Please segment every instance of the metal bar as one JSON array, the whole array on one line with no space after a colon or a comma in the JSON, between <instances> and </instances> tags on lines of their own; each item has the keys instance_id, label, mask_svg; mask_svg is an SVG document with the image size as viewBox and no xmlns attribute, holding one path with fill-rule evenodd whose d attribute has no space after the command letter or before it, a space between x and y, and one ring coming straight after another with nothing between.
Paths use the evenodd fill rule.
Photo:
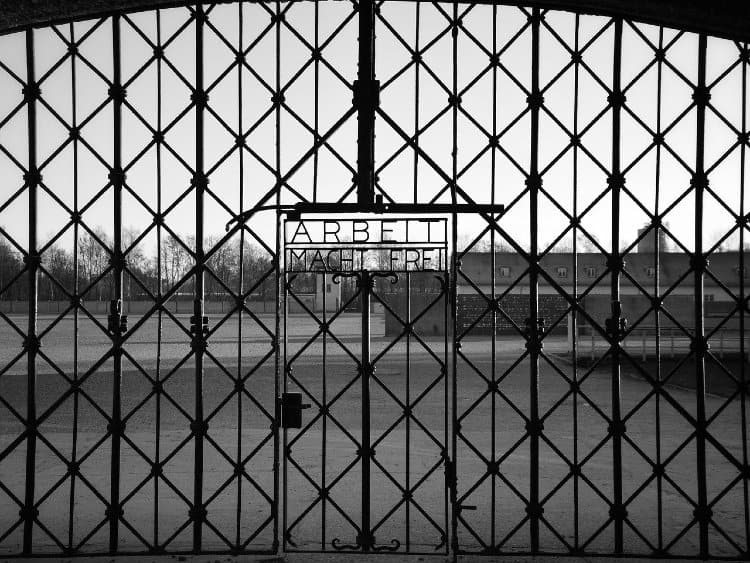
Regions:
<instances>
[{"instance_id":1,"label":"metal bar","mask_svg":"<svg viewBox=\"0 0 750 563\"><path fill-rule=\"evenodd\" d=\"M367 270L363 270L360 277L361 289L361 329L362 351L361 366L362 364L361 383L362 396L361 443L362 479L362 515L360 543L363 552L370 552L373 546L370 518L370 469L371 461L370 410L370 381L372 373L372 367L370 355L370 302L373 279Z\"/></svg>"},{"instance_id":2,"label":"metal bar","mask_svg":"<svg viewBox=\"0 0 750 563\"><path fill-rule=\"evenodd\" d=\"M205 21L205 14L203 4L198 1L195 12L195 47L196 79L194 95L196 118L195 124L196 156L194 182L196 212L195 219L195 248L196 264L193 315L193 348L195 356L195 405L193 434L195 439L194 462L194 482L192 516L193 524L193 550L199 553L202 549L202 525L205 518L205 509L203 505L203 476L204 464L203 453L205 426L204 419L203 390L204 354L206 344L203 321L204 315L204 273L205 265L204 238L204 197L207 180L204 174L204 121L205 101L203 66L203 36Z\"/></svg>"},{"instance_id":3,"label":"metal bar","mask_svg":"<svg viewBox=\"0 0 750 563\"><path fill-rule=\"evenodd\" d=\"M120 497L120 480L122 421L121 400L122 374L122 328L121 318L123 291L122 220L122 192L123 188L122 155L122 113L123 97L121 75L121 49L120 16L115 14L112 19L113 65L113 77L111 95L113 99L113 165L110 179L113 190L113 255L114 263L113 272L114 292L110 310L110 326L113 354L112 409L111 434L111 463L109 520L109 550L112 554L118 550L119 520L121 514Z\"/></svg>"},{"instance_id":4,"label":"metal bar","mask_svg":"<svg viewBox=\"0 0 750 563\"><path fill-rule=\"evenodd\" d=\"M243 422L243 387L242 383L243 373L243 329L244 311L241 306L237 312L238 325L237 334L238 339L237 354L237 367L235 383L237 387L237 426L236 431L237 448L235 463L237 468L242 467L243 453L243 442L242 438ZM241 533L242 525L242 504L243 478L238 471L237 480L235 549L241 549L242 543ZM237 103L238 107L237 126L237 134L241 136L244 130L243 83L243 65L237 65ZM240 246L237 288L237 295L244 296L245 254L246 234L244 226L240 231L239 248ZM239 210L243 209L245 198L245 184L244 180L245 164L245 153L244 148L240 146L238 157ZM244 3L237 3L238 36L237 45L238 52L243 52L243 45L245 32L244 25Z\"/></svg>"},{"instance_id":5,"label":"metal bar","mask_svg":"<svg viewBox=\"0 0 750 563\"><path fill-rule=\"evenodd\" d=\"M449 349L449 316L450 310L449 297L450 278L448 272L446 263L443 275L443 324L444 328L443 347L443 352L444 370L443 374L444 412L443 420L444 428L443 432L444 438L443 450L445 482L443 495L444 515L443 519L445 530L445 555L450 554L450 511L450 490L449 469L451 460L448 446L450 423L450 407L449 402L450 398L449 383L448 359ZM444 227L444 236L447 241L447 223Z\"/></svg>"},{"instance_id":6,"label":"metal bar","mask_svg":"<svg viewBox=\"0 0 750 563\"><path fill-rule=\"evenodd\" d=\"M325 490L328 485L327 478L327 442L328 418L324 413L321 423L321 489ZM327 354L328 335L327 331L322 331L322 394L321 399L322 405L328 409ZM326 550L326 519L327 499L324 494L321 499L321 549ZM322 320L324 327L327 322L327 307L326 274L322 274L323 278L322 303Z\"/></svg>"},{"instance_id":7,"label":"metal bar","mask_svg":"<svg viewBox=\"0 0 750 563\"><path fill-rule=\"evenodd\" d=\"M419 141L420 99L420 66L417 62L414 66L414 143L418 145ZM405 456L405 489L410 492L411 486L411 459L410 455L411 441L411 420L408 416L405 421L406 425ZM405 405L410 409L411 394L410 390L411 384L411 334L407 332L406 339L405 392ZM417 204L419 197L418 191L419 171L419 156L414 150L412 162L413 182L412 203ZM407 552L411 551L411 502L409 498L405 503L405 543ZM416 2L414 13L415 17L414 28L414 51L419 53L421 15L420 4ZM411 276L407 271L406 276L406 316L407 322L411 322Z\"/></svg>"},{"instance_id":8,"label":"metal bar","mask_svg":"<svg viewBox=\"0 0 750 563\"><path fill-rule=\"evenodd\" d=\"M573 310L570 315L572 338L572 376L575 386L573 390L573 462L576 468L579 463L579 397L578 384L579 380L578 361L578 334L577 311ZM574 548L576 552L580 549L580 483L581 477L578 471L575 471L573 477L573 506ZM577 57L574 63L574 91L573 132L577 139L579 133L580 91L580 61ZM578 200L579 176L579 148L576 144L573 148L573 217L578 220L579 214ZM573 298L577 302L579 297L578 278L578 226L574 225L572 230L573 238L572 244L574 261L573 272ZM575 15L575 29L574 52L578 53L580 46L580 14Z\"/></svg>"},{"instance_id":9,"label":"metal bar","mask_svg":"<svg viewBox=\"0 0 750 563\"><path fill-rule=\"evenodd\" d=\"M531 75L531 98L530 167L528 180L530 213L530 256L531 260L529 276L529 317L527 325L530 349L529 405L530 461L530 484L528 512L530 525L530 551L536 554L539 550L539 522L541 511L539 500L539 436L540 432L539 399L539 358L540 346L539 321L538 228L538 198L542 180L539 174L539 116L541 108L541 93L539 84L540 66L540 32L541 14L539 8L533 8L532 13L531 28L532 32Z\"/></svg>"},{"instance_id":10,"label":"metal bar","mask_svg":"<svg viewBox=\"0 0 750 563\"><path fill-rule=\"evenodd\" d=\"M316 56L313 62L314 80L313 110L314 114L313 119L313 131L316 139L319 135L320 117L320 66L321 62L320 57ZM319 151L316 150L313 156L313 186L312 201L316 202L318 198L319 160ZM319 35L319 20L320 16L319 11L319 0L314 0L314 20L313 24L314 32L314 44L315 52L318 53L320 48Z\"/></svg>"},{"instance_id":11,"label":"metal bar","mask_svg":"<svg viewBox=\"0 0 750 563\"><path fill-rule=\"evenodd\" d=\"M662 551L664 547L663 518L663 502L664 476L659 472L656 477L657 491L657 549ZM656 394L655 401L655 445L657 466L661 466L662 460L661 411L662 407L660 394ZM657 102L656 117L657 122L656 129L657 135L662 135L662 99L663 93L662 82L664 61L660 59L657 63ZM662 160L662 148L661 143L656 149L654 204L654 214L658 216L660 198L661 178L660 171ZM662 378L661 363L661 316L658 310L655 311L656 340L655 356L656 360L656 380L660 382ZM660 233L657 229L654 234L654 239L656 251L654 258L654 296L658 296L660 292ZM660 27L658 49L664 49L664 29Z\"/></svg>"},{"instance_id":12,"label":"metal bar","mask_svg":"<svg viewBox=\"0 0 750 563\"><path fill-rule=\"evenodd\" d=\"M404 462L405 472L405 491L411 491L411 425L412 421L410 415L405 418L405 458ZM405 386L405 399L404 403L407 408L411 408L411 341L411 333L407 332L405 344L406 345ZM406 525L405 536L406 551L409 552L411 547L411 528L410 524L411 510L411 502L408 498L405 503L405 523ZM406 274L406 321L412 323L411 298L411 275L408 271Z\"/></svg>"},{"instance_id":13,"label":"metal bar","mask_svg":"<svg viewBox=\"0 0 750 563\"><path fill-rule=\"evenodd\" d=\"M375 81L375 2L371 0L360 0L359 5L359 33L358 70L357 81L354 87L354 102L358 112L357 165L357 203L363 205L373 204L374 198L374 142L375 108L377 104L377 85Z\"/></svg>"},{"instance_id":14,"label":"metal bar","mask_svg":"<svg viewBox=\"0 0 750 563\"><path fill-rule=\"evenodd\" d=\"M414 68L414 143L419 145L420 119L420 65L415 63ZM418 200L419 157L417 151L413 151L413 191L412 202L416 204ZM414 27L415 39L414 48L415 52L419 52L420 46L420 39L421 3L417 2L415 5L415 29Z\"/></svg>"},{"instance_id":15,"label":"metal bar","mask_svg":"<svg viewBox=\"0 0 750 563\"><path fill-rule=\"evenodd\" d=\"M77 58L74 53L71 57L71 123L74 128L78 127L77 82ZM76 137L73 141L73 209L75 213L79 213L79 141ZM79 322L80 310L76 306L73 315L73 381L77 382L79 375ZM79 425L79 394L75 393L73 397L73 422L71 446L71 464L77 464L77 456ZM69 502L68 545L69 549L73 549L75 506L77 475L73 472L71 479ZM80 225L76 222L73 226L73 294L78 296L79 288L79 256L78 258ZM71 23L68 27L71 44L76 42L75 26Z\"/></svg>"},{"instance_id":16,"label":"metal bar","mask_svg":"<svg viewBox=\"0 0 750 563\"><path fill-rule=\"evenodd\" d=\"M321 422L321 489L326 490L328 486L327 463L328 443L327 445L328 418L324 412ZM323 330L322 337L322 389L321 402L325 409L328 409L328 379L327 360L328 332ZM320 89L320 60L316 57L314 64L314 130L316 137L319 131ZM321 549L325 551L327 540L327 513L328 498L324 494L321 499ZM319 29L320 25L320 10L319 1L315 0L314 7L314 46L317 52L320 47ZM313 160L313 203L318 199L319 152L316 150ZM325 327L327 322L327 274L322 274L323 279L322 296L322 320Z\"/></svg>"},{"instance_id":17,"label":"metal bar","mask_svg":"<svg viewBox=\"0 0 750 563\"><path fill-rule=\"evenodd\" d=\"M613 75L612 93L610 99L612 110L612 168L610 177L611 197L611 252L613 268L611 274L610 296L612 303L612 330L610 334L612 338L611 388L613 476L613 501L611 515L614 521L614 552L620 554L623 550L623 525L624 519L622 497L623 484L622 479L621 392L620 339L621 314L620 303L620 291L621 259L619 246L620 232L620 201L621 191L624 181L621 177L621 109L623 98L621 86L622 34L623 21L618 17L615 21L614 36Z\"/></svg>"},{"instance_id":18,"label":"metal bar","mask_svg":"<svg viewBox=\"0 0 750 563\"><path fill-rule=\"evenodd\" d=\"M740 377L741 385L746 388L748 377L746 365L746 345L744 336L746 324L746 311L743 306L739 311L740 342L739 340L741 370ZM745 303L746 295L745 278L746 266L744 249L746 241L746 227L740 227L739 244L739 274L740 286L739 297L740 303ZM748 468L748 427L747 404L748 394L744 393L740 399L741 415L742 459L744 466ZM743 483L745 550L750 554L750 479L745 478ZM746 212L745 200L746 188L746 166L747 144L743 144L740 149L740 215L744 217ZM742 102L741 119L741 131L747 131L747 95L748 61L742 61L742 87L741 98ZM742 47L748 53L748 44L743 42Z\"/></svg>"},{"instance_id":19,"label":"metal bar","mask_svg":"<svg viewBox=\"0 0 750 563\"><path fill-rule=\"evenodd\" d=\"M157 393L155 399L155 442L154 459L156 463L161 463L161 427L162 405L162 393ZM155 379L158 385L162 383L162 366L161 355L163 340L163 310L160 306L157 315L157 350ZM163 123L162 85L163 78L163 62L160 57L156 62L157 84L156 100L157 104L157 131L161 132ZM162 192L162 145L159 141L156 146L156 182L157 212L160 217L163 211ZM163 296L162 277L163 273L162 252L163 228L161 224L157 224L156 228L157 240L157 297L160 302ZM156 471L153 479L154 493L154 503L153 546L159 546L159 507L160 479ZM158 49L162 49L162 41L161 10L156 10L156 44Z\"/></svg>"},{"instance_id":20,"label":"metal bar","mask_svg":"<svg viewBox=\"0 0 750 563\"><path fill-rule=\"evenodd\" d=\"M450 191L451 201L451 269L450 292L450 304L452 319L452 426L452 459L448 461L448 469L450 488L450 503L452 507L451 522L451 545L454 563L456 562L460 548L458 537L458 517L460 508L458 504L457 477L458 458L457 456L459 424L457 394L458 390L457 379L457 356L461 345L458 328L457 301L457 282L460 265L458 258L458 214L457 191L457 140L456 117L454 112L453 126L452 153L452 170ZM454 52L453 68L454 82L452 90L456 91L456 56ZM457 6L454 2L454 20L456 15Z\"/></svg>"},{"instance_id":21,"label":"metal bar","mask_svg":"<svg viewBox=\"0 0 750 563\"><path fill-rule=\"evenodd\" d=\"M281 109L277 104L274 117L275 147L276 211L276 240L274 262L276 287L275 336L275 358L274 399L279 398L282 385L285 393L288 389L286 369L288 338L287 326L288 306L288 293L286 287L286 267L282 278L281 254L282 250L282 237L285 232L285 221L280 211L281 203L281 127L280 123ZM274 436L274 500L272 508L274 524L273 547L272 552L277 553L279 549L279 493L283 497L283 547L287 546L287 494L288 482L287 478L288 466L287 460L288 434L287 428L283 432L283 485L281 480L280 469L281 460L280 455L279 417L278 412L272 425ZM277 95L281 92L281 23L280 19L281 9L280 1L276 0L275 5L275 91ZM280 358L281 352L279 339L282 325L282 287L283 282L283 365ZM280 492L282 486L284 491Z\"/></svg>"},{"instance_id":22,"label":"metal bar","mask_svg":"<svg viewBox=\"0 0 750 563\"><path fill-rule=\"evenodd\" d=\"M295 214L334 214L357 213L383 214L387 213L418 214L450 214L454 213L463 214L490 213L499 214L504 212L505 206L500 204L456 204L390 203L361 205L357 203L307 203L301 202L287 209L291 219Z\"/></svg>"},{"instance_id":23,"label":"metal bar","mask_svg":"<svg viewBox=\"0 0 750 563\"><path fill-rule=\"evenodd\" d=\"M28 326L25 345L27 356L27 399L26 403L27 429L26 474L23 513L23 555L30 555L32 551L33 525L36 515L35 498L36 448L36 435L38 430L36 402L36 360L38 348L37 325L38 303L38 270L37 237L38 209L37 196L39 180L37 165L37 115L36 100L38 93L35 70L34 31L29 28L26 32L26 64L27 68L26 95L28 118L28 171L25 181L28 192L28 250L26 267L28 272Z\"/></svg>"},{"instance_id":24,"label":"metal bar","mask_svg":"<svg viewBox=\"0 0 750 563\"><path fill-rule=\"evenodd\" d=\"M289 278L285 269L283 282L284 286L283 296L283 359L282 390L284 394L288 391L289 369L290 369L288 357L289 345L288 333L289 289ZM288 459L289 455L288 436L288 428L283 428L283 484L284 488L283 499L283 534L284 532L283 545L285 549L289 545L288 508ZM276 215L282 222L279 237L287 230L282 216ZM276 421L277 435L278 433L278 423L280 419L280 412L277 401ZM282 306L281 302L277 300L277 309ZM279 391L277 382L277 388L276 397L280 397ZM278 474L278 470L274 473Z\"/></svg>"},{"instance_id":25,"label":"metal bar","mask_svg":"<svg viewBox=\"0 0 750 563\"><path fill-rule=\"evenodd\" d=\"M497 349L497 318L498 312L493 305L491 323L491 357L490 378L492 383L491 404L491 422L490 461L494 468L497 461L496 453L497 443L497 395L494 391L497 381L497 369L496 365ZM497 523L496 505L499 475L493 473L491 477L492 482L491 486L490 545L494 547L497 543L496 533ZM493 303L497 300L497 280L496 241L497 233L495 229L490 229L491 289L490 297ZM498 65L492 64L492 130L493 140L497 135ZM493 147L491 151L490 184L490 201L493 205L496 200L496 190L497 151ZM493 5L492 10L492 53L494 57L498 49L498 35L497 6Z\"/></svg>"},{"instance_id":26,"label":"metal bar","mask_svg":"<svg viewBox=\"0 0 750 563\"><path fill-rule=\"evenodd\" d=\"M699 525L699 553L701 558L706 559L709 553L708 530L710 519L710 510L707 497L706 436L707 432L706 415L705 359L706 349L704 318L704 271L707 263L703 251L703 212L704 192L707 182L704 164L706 107L708 103L708 90L706 84L706 63L707 37L702 33L699 37L698 56L698 80L694 97L696 105L696 155L695 174L692 182L695 194L695 235L693 260L694 276L694 314L695 332L692 345L695 358L696 394L696 449L698 500L695 515Z\"/></svg>"}]
</instances>

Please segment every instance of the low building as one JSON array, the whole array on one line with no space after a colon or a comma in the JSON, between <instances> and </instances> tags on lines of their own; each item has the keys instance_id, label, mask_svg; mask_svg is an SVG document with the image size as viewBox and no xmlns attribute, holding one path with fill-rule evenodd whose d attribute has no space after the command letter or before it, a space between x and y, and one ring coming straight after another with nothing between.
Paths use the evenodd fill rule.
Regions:
<instances>
[{"instance_id":1,"label":"low building","mask_svg":"<svg viewBox=\"0 0 750 563\"><path fill-rule=\"evenodd\" d=\"M494 253L494 260L491 252L468 253L461 258L461 272L457 280L458 330L465 334L478 335L492 333L493 322L497 333L517 333L517 328L523 329L529 312L530 279L528 262L517 252L500 251ZM654 294L663 297L662 306L668 310L670 318L662 314L660 321L663 326L676 326L675 322L688 328L694 325L694 280L689 255L683 253L646 251L628 254L625 258L624 272L619 281L620 299L623 315L631 324L640 320L640 326L655 326L655 317L651 311ZM605 319L611 316L611 276L607 268L607 257L601 253L587 252L548 253L539 260L542 272L538 277L539 313L548 328L565 333L569 321L570 301L575 296L586 314L579 315L579 324L585 326L592 320L603 326ZM735 309L742 282L749 283L747 268L740 269L740 253L736 252L714 252L709 259L709 270L703 279L706 323L707 329L722 321ZM500 311L494 317L488 310L488 299L493 296L500 299ZM438 320L429 315L423 320L429 333L433 333ZM732 319L723 325L730 330L738 319ZM743 260L750 263L750 253L746 252ZM420 310L412 297L412 310ZM492 290L494 269L494 295Z\"/></svg>"}]
</instances>

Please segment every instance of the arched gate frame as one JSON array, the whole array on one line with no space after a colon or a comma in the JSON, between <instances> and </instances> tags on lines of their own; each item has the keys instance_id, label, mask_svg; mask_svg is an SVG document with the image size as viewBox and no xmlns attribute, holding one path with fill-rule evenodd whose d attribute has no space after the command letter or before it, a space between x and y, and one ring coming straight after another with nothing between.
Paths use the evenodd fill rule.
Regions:
<instances>
[{"instance_id":1,"label":"arched gate frame","mask_svg":"<svg viewBox=\"0 0 750 563\"><path fill-rule=\"evenodd\" d=\"M2 354L0 358L0 553L11 556L105 553L277 553L282 539L280 520L280 466L290 453L282 448L276 403L285 382L280 347L286 320L279 223L286 212L421 212L430 207L451 222L446 340L447 446L441 453L449 499L442 542L430 545L406 515L396 522L409 539L390 544L402 553L440 549L450 553L684 556L748 560L750 550L745 273L748 44L624 19L497 3L359 2L196 3L139 12L118 11L87 20L26 28L0 37L0 202ZM392 476L403 496L398 504L420 512L420 481L406 486ZM354 550L377 550L370 530L361 530ZM321 542L300 549L332 551L343 546L323 533ZM417 426L422 422L408 400L400 415ZM402 319L406 338L422 338L409 317ZM339 493L331 483L316 490L322 499ZM563 326L571 339L556 338Z\"/></svg>"}]
</instances>

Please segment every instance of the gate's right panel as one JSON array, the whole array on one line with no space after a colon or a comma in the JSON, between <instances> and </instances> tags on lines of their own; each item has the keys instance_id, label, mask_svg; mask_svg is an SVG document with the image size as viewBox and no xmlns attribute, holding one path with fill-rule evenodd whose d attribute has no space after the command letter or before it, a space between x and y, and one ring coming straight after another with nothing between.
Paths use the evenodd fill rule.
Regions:
<instances>
[{"instance_id":1,"label":"gate's right panel","mask_svg":"<svg viewBox=\"0 0 750 563\"><path fill-rule=\"evenodd\" d=\"M747 79L750 51L743 44L611 18L488 4L383 2L377 17L378 76L381 86L376 149L378 190L393 201L505 204L506 212L494 218L478 213L455 215L455 396L453 421L455 474L453 547L460 553L590 553L747 559L750 546L748 429L746 255Z\"/></svg>"}]
</instances>

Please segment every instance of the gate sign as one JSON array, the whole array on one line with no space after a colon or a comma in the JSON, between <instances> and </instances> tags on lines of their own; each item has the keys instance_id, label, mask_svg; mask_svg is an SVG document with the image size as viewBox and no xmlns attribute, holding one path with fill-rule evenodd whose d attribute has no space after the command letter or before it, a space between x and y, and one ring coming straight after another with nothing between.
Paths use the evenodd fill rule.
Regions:
<instances>
[{"instance_id":1,"label":"gate sign","mask_svg":"<svg viewBox=\"0 0 750 563\"><path fill-rule=\"evenodd\" d=\"M353 219L304 219L285 222L284 238L285 258L285 268L287 272L343 272L364 270L397 272L420 271L444 271L448 268L447 218L396 218L379 216Z\"/></svg>"}]
</instances>

